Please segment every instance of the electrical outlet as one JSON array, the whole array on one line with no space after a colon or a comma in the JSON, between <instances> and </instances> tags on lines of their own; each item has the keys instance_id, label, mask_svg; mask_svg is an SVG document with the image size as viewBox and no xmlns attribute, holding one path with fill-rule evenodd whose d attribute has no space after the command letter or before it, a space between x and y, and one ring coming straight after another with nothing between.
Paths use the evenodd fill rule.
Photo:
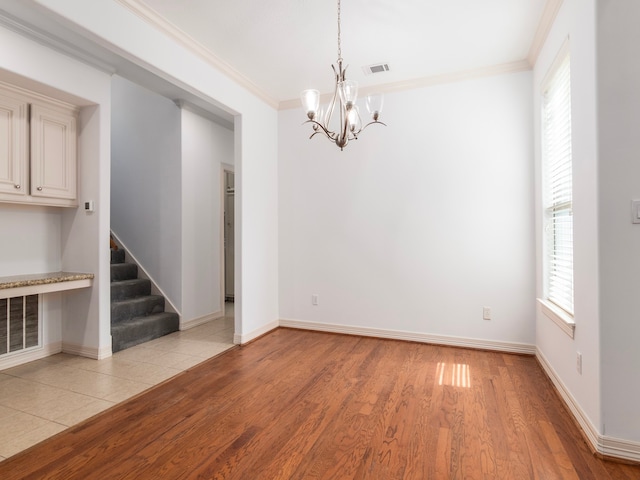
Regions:
<instances>
[{"instance_id":1,"label":"electrical outlet","mask_svg":"<svg viewBox=\"0 0 640 480\"><path fill-rule=\"evenodd\" d=\"M312 305L319 305L319 295L317 294L312 294Z\"/></svg>"},{"instance_id":2,"label":"electrical outlet","mask_svg":"<svg viewBox=\"0 0 640 480\"><path fill-rule=\"evenodd\" d=\"M579 352L577 352L576 363L576 367L577 371L581 376L582 372L582 354Z\"/></svg>"},{"instance_id":3,"label":"electrical outlet","mask_svg":"<svg viewBox=\"0 0 640 480\"><path fill-rule=\"evenodd\" d=\"M483 307L483 319L486 320L491 320L491 309L492 308L484 306L486 307Z\"/></svg>"}]
</instances>

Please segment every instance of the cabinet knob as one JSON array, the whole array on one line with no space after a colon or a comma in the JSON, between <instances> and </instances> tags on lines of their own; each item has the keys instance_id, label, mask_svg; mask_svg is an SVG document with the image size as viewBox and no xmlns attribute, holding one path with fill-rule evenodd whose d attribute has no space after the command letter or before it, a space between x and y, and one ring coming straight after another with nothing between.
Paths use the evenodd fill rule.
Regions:
<instances>
[{"instance_id":1,"label":"cabinet knob","mask_svg":"<svg viewBox=\"0 0 640 480\"><path fill-rule=\"evenodd\" d=\"M22 187L18 184L17 184L13 186L17 189L19 189Z\"/></svg>"},{"instance_id":2,"label":"cabinet knob","mask_svg":"<svg viewBox=\"0 0 640 480\"><path fill-rule=\"evenodd\" d=\"M43 188L40 186L38 187L37 188L38 191L42 191Z\"/></svg>"}]
</instances>

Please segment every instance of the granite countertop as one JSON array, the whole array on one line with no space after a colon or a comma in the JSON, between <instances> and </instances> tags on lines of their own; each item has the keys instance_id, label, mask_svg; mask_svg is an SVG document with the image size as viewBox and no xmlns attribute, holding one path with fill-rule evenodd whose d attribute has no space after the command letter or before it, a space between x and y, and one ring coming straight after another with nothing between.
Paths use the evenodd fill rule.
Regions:
<instances>
[{"instance_id":1,"label":"granite countertop","mask_svg":"<svg viewBox=\"0 0 640 480\"><path fill-rule=\"evenodd\" d=\"M94 279L94 274L71 272L52 272L49 273L0 277L0 289L6 289L23 287L58 283L82 280L90 279Z\"/></svg>"}]
</instances>

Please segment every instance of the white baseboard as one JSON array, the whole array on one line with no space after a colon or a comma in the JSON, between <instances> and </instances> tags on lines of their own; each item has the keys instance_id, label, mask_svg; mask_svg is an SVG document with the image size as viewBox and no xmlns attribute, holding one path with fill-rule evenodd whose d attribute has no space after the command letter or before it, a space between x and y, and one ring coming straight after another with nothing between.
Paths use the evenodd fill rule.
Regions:
<instances>
[{"instance_id":1,"label":"white baseboard","mask_svg":"<svg viewBox=\"0 0 640 480\"><path fill-rule=\"evenodd\" d=\"M251 332L246 333L242 334L234 333L234 343L242 345L247 343L279 327L280 323L277 319Z\"/></svg>"},{"instance_id":2,"label":"white baseboard","mask_svg":"<svg viewBox=\"0 0 640 480\"><path fill-rule=\"evenodd\" d=\"M513 342L507 342L428 334L423 333L355 326L323 323L286 319L281 319L279 325L285 327L346 334L410 341L433 344L498 351L523 354L536 354L535 345Z\"/></svg>"},{"instance_id":3,"label":"white baseboard","mask_svg":"<svg viewBox=\"0 0 640 480\"><path fill-rule=\"evenodd\" d=\"M599 443L600 447L598 452L608 456L636 462L640 462L640 442L634 442L627 440L606 436L600 436Z\"/></svg>"},{"instance_id":4,"label":"white baseboard","mask_svg":"<svg viewBox=\"0 0 640 480\"><path fill-rule=\"evenodd\" d=\"M6 357L0 359L0 371L26 363L37 360L62 352L62 342L54 342L38 348L29 349L25 351L19 351L14 353L6 354Z\"/></svg>"},{"instance_id":5,"label":"white baseboard","mask_svg":"<svg viewBox=\"0 0 640 480\"><path fill-rule=\"evenodd\" d=\"M193 319L189 320L183 320L181 316L179 328L181 331L189 329L219 318L223 316L223 312L220 311Z\"/></svg>"},{"instance_id":6,"label":"white baseboard","mask_svg":"<svg viewBox=\"0 0 640 480\"><path fill-rule=\"evenodd\" d=\"M112 351L111 344L105 347L100 348L88 347L71 343L63 342L62 347L62 352L66 353L85 357L99 360L107 358L112 356Z\"/></svg>"},{"instance_id":7,"label":"white baseboard","mask_svg":"<svg viewBox=\"0 0 640 480\"><path fill-rule=\"evenodd\" d=\"M556 388L565 404L572 414L582 430L594 450L599 454L624 460L640 462L640 443L627 440L610 437L600 434L597 429L588 418L587 416L541 351L537 348L536 357Z\"/></svg>"}]
</instances>

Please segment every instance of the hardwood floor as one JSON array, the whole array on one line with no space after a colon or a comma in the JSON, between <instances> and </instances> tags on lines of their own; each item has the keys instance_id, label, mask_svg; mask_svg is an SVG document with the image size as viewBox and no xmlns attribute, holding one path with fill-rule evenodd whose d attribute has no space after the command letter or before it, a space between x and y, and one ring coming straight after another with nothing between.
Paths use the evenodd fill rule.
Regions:
<instances>
[{"instance_id":1,"label":"hardwood floor","mask_svg":"<svg viewBox=\"0 0 640 480\"><path fill-rule=\"evenodd\" d=\"M604 461L592 454L534 357L403 342L284 329L279 329L244 347L235 348L87 421L0 463L0 479L246 479L494 479L640 479L640 467Z\"/></svg>"}]
</instances>

